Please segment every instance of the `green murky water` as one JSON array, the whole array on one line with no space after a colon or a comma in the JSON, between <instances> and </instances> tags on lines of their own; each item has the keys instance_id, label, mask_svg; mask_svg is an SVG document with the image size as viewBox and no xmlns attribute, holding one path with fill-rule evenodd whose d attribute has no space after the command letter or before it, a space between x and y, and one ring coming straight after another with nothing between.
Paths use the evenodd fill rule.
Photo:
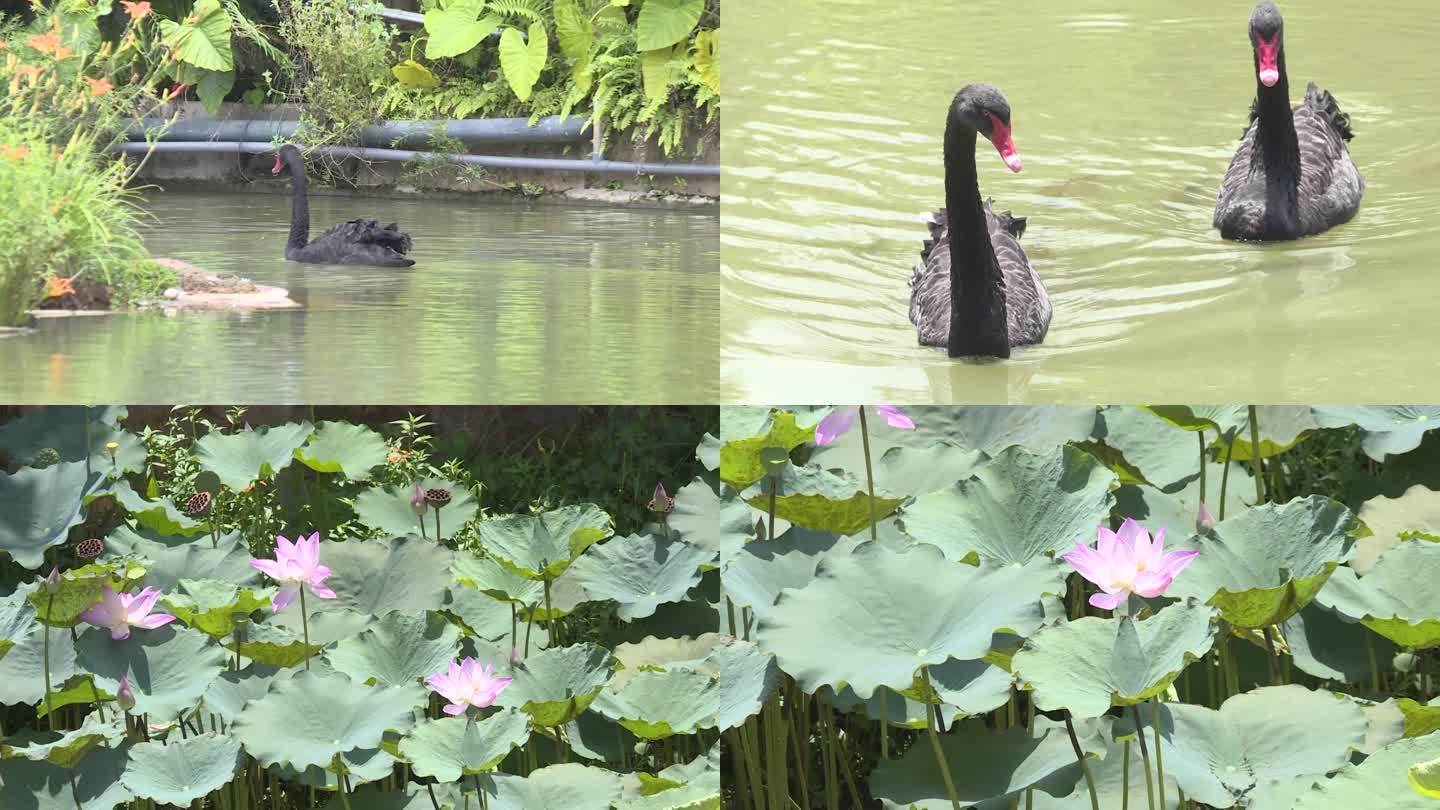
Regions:
<instances>
[{"instance_id":1,"label":"green murky water","mask_svg":"<svg viewBox=\"0 0 1440 810\"><path fill-rule=\"evenodd\" d=\"M321 229L358 215L396 221L415 238L411 270L303 265L282 258L290 218L288 195L171 193L150 194L147 240L154 256L177 257L211 271L232 273L289 289L304 310L242 314L197 312L168 317L153 312L44 320L36 333L0 341L0 402L263 402L289 403L425 402L714 402L718 369L717 309L718 219L715 214L516 203L312 197L312 221Z\"/></svg>"},{"instance_id":2,"label":"green murky water","mask_svg":"<svg viewBox=\"0 0 1440 810\"><path fill-rule=\"evenodd\" d=\"M1226 243L1210 227L1216 189L1246 121L1255 83L1246 31L1251 2L996 2L890 4L808 1L758 5L730 22L722 216L722 398L726 401L1429 401L1440 397L1431 342L1440 292L1440 156L1432 146L1440 125L1434 50L1440 26L1429 3L1282 2L1292 96L1312 79L1335 94L1355 125L1351 151L1368 184L1362 211L1353 222L1312 239L1269 247ZM941 136L947 104L959 87L978 79L998 84L1012 104L1015 141L1026 168L1013 176L983 140L978 155L981 193L1030 220L1023 244L1050 291L1056 309L1048 340L1000 364L950 360L939 350L919 348L907 316L908 279L925 233L921 217L942 204Z\"/></svg>"}]
</instances>

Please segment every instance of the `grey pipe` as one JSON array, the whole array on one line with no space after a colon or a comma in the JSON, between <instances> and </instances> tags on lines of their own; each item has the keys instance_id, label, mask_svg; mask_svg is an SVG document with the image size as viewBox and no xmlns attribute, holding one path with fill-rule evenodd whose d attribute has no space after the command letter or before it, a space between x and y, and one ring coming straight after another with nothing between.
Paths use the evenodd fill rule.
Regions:
<instances>
[{"instance_id":1,"label":"grey pipe","mask_svg":"<svg viewBox=\"0 0 1440 810\"><path fill-rule=\"evenodd\" d=\"M379 9L379 15L386 20L424 26L424 15L416 12L386 8ZM503 29L498 28L487 36L491 37L498 36L502 33ZM528 42L528 34L523 30L516 29L524 39ZM352 4L352 9L360 9L361 4Z\"/></svg>"},{"instance_id":2,"label":"grey pipe","mask_svg":"<svg viewBox=\"0 0 1440 810\"><path fill-rule=\"evenodd\" d=\"M451 163L496 168L619 174L653 174L671 176L715 177L720 175L720 166L715 164L655 163L638 163L606 160L562 159L439 153L397 149L336 146L318 146L308 151L336 157L355 157L366 160L406 161L420 159L443 159ZM156 153L219 154L271 154L276 150L271 142L171 141L157 143L131 142L116 144L110 150L128 154L145 154L153 149Z\"/></svg>"},{"instance_id":3,"label":"grey pipe","mask_svg":"<svg viewBox=\"0 0 1440 810\"><path fill-rule=\"evenodd\" d=\"M428 144L432 136L441 134L468 144L520 143L531 144L572 143L583 141L591 129L580 116L546 116L531 127L527 118L441 120L385 120L364 128L360 134L360 145L387 148L397 145L416 146ZM159 141L225 141L244 142L268 140L294 141L301 125L299 121L252 119L205 119L180 119L167 127L161 119L147 119L130 128L126 135L132 140L144 140L149 132L159 132Z\"/></svg>"}]
</instances>

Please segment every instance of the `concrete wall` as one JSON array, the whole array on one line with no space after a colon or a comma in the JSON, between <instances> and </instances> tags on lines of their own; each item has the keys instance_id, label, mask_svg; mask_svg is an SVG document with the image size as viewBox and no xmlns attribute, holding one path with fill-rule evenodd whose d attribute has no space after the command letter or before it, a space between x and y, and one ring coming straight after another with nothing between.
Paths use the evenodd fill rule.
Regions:
<instances>
[{"instance_id":1,"label":"concrete wall","mask_svg":"<svg viewBox=\"0 0 1440 810\"><path fill-rule=\"evenodd\" d=\"M682 205L715 204L719 195L719 177L689 177L681 181L669 176L640 176L557 171L489 169L478 179L466 179L458 166L420 174L401 164L347 159L309 167L313 193L325 193L318 185L329 176L335 189L397 195L420 194L518 193L505 187L510 184L538 186L545 190L540 199L638 205ZM162 187L219 188L274 186L277 193L287 190L289 181L271 179L273 156L224 154L151 154L137 180ZM605 157L615 161L720 163L718 122L693 135L683 153L667 159L653 143L635 141L633 132L607 133ZM585 159L592 153L589 139L571 144L488 144L471 147L474 154ZM292 105L252 106L225 103L216 118L296 120L300 110ZM195 120L211 118L198 102L184 102L157 113Z\"/></svg>"}]
</instances>

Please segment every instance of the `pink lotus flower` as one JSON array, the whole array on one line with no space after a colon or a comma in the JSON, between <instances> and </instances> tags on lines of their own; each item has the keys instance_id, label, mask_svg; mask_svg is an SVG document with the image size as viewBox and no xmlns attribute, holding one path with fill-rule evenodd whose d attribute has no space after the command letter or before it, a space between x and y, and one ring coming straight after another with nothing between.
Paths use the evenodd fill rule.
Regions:
<instances>
[{"instance_id":1,"label":"pink lotus flower","mask_svg":"<svg viewBox=\"0 0 1440 810\"><path fill-rule=\"evenodd\" d=\"M155 629L174 621L176 617L170 614L150 613L161 594L159 589L148 587L136 594L118 593L107 584L103 589L101 600L79 615L81 620L92 625L109 629L113 640L123 640L129 637L132 627L142 627L146 629Z\"/></svg>"},{"instance_id":2,"label":"pink lotus flower","mask_svg":"<svg viewBox=\"0 0 1440 810\"><path fill-rule=\"evenodd\" d=\"M134 708L135 704L135 696L132 688L128 680L128 676L123 676L119 684L116 695L116 701L123 711L127 712Z\"/></svg>"},{"instance_id":3,"label":"pink lotus flower","mask_svg":"<svg viewBox=\"0 0 1440 810\"><path fill-rule=\"evenodd\" d=\"M299 537L293 543L283 536L276 536L276 560L251 560L250 565L280 583L282 587L272 599L272 609L276 612L281 611L295 599L302 587L308 586L311 593L323 599L336 599L336 594L322 583L331 572L328 567L319 563L319 533L315 532L309 538Z\"/></svg>"},{"instance_id":4,"label":"pink lotus flower","mask_svg":"<svg viewBox=\"0 0 1440 810\"><path fill-rule=\"evenodd\" d=\"M1164 529L1159 529L1152 543L1148 530L1127 517L1117 533L1102 526L1098 528L1097 548L1093 548L1078 542L1074 550L1062 555L1083 577L1101 588L1102 592L1091 596L1088 602L1095 607L1113 610L1133 593L1149 598L1163 594L1173 580L1198 554L1197 549L1163 553Z\"/></svg>"},{"instance_id":5,"label":"pink lotus flower","mask_svg":"<svg viewBox=\"0 0 1440 810\"><path fill-rule=\"evenodd\" d=\"M460 662L451 661L448 671L431 675L424 680L428 686L450 702L443 710L449 715L459 715L471 706L483 708L492 704L498 696L513 680L509 677L495 677L492 673L492 667L488 665L482 667L472 656Z\"/></svg>"},{"instance_id":6,"label":"pink lotus flower","mask_svg":"<svg viewBox=\"0 0 1440 810\"><path fill-rule=\"evenodd\" d=\"M819 422L815 430L816 444L822 446L829 444L850 429L859 414L859 406L844 406L836 408ZM875 412L882 416L889 425L896 428L914 430L917 426L896 405L884 403L880 403L873 406Z\"/></svg>"}]
</instances>

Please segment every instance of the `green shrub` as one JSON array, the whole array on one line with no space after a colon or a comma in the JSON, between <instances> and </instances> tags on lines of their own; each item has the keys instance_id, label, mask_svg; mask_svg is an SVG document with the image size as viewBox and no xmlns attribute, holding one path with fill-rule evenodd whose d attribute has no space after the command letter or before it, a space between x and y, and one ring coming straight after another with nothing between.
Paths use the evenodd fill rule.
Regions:
<instances>
[{"instance_id":1,"label":"green shrub","mask_svg":"<svg viewBox=\"0 0 1440 810\"><path fill-rule=\"evenodd\" d=\"M392 81L389 70L394 60L391 44L395 32L377 15L378 2L358 6L350 0L275 0L282 16L279 32L292 50L295 66L294 96L306 105L305 119L310 140L354 140L362 128L381 116L380 89Z\"/></svg>"}]
</instances>

